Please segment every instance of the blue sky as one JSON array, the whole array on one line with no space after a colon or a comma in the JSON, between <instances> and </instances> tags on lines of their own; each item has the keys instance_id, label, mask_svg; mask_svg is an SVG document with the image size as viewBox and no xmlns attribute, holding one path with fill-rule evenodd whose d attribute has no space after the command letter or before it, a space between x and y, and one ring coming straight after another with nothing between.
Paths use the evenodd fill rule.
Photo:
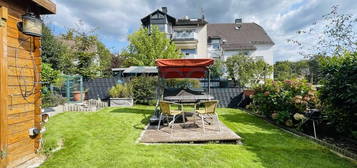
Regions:
<instances>
[{"instance_id":1,"label":"blue sky","mask_svg":"<svg viewBox=\"0 0 357 168\"><path fill-rule=\"evenodd\" d=\"M353 0L253 0L169 0L68 0L53 0L57 5L57 14L52 16L45 16L45 21L56 34L60 34L64 32L69 28L77 28L84 31L96 29L96 33L105 44L109 48L114 52L119 52L128 45L127 36L139 28L141 24L140 19L155 10L164 6L168 7L168 13L176 18L180 18L186 16L193 18L201 17L202 9L206 19L209 23L233 23L235 18L243 18L243 22L254 22L262 26L275 43L274 50L274 61L287 60L295 61L304 58L298 54L299 50L297 47L287 42L287 39L297 39L301 41L308 41L308 38L297 35L296 31L307 28L314 22L318 21L321 17L329 11L332 5L339 5L342 13L357 13L357 3Z\"/></svg>"}]
</instances>

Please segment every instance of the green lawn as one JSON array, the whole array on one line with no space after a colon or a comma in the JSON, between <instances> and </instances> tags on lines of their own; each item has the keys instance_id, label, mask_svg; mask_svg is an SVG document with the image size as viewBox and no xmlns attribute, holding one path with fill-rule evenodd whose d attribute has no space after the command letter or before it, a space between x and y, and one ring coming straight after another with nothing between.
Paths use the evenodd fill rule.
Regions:
<instances>
[{"instance_id":1,"label":"green lawn","mask_svg":"<svg viewBox=\"0 0 357 168\"><path fill-rule=\"evenodd\" d=\"M220 119L229 127L243 138L243 145L220 144L186 145L147 145L135 143L153 111L153 107L141 106L137 106L133 108L108 108L98 112L88 113L67 112L51 118L49 123L46 124L47 131L44 136L44 151L52 156L41 166L50 168L59 167L77 168L81 167L85 168L94 167L102 168L113 167L153 167L157 168L162 167L228 167L257 168L261 167L278 168L282 167L297 168L299 167L304 168L310 167L323 168L333 167L337 168L350 167L357 167L356 163L343 159L332 153L327 149L304 138L297 137L284 132L268 123L260 119L250 115L242 111L233 109L219 109ZM63 148L55 153L47 152L57 147L60 141L63 141Z\"/></svg>"}]
</instances>

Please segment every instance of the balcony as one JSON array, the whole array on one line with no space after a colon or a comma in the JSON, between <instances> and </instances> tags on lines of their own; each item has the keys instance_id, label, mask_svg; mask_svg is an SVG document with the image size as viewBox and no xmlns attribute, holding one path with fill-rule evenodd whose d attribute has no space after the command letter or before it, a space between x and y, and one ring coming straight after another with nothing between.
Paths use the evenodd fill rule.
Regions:
<instances>
[{"instance_id":1,"label":"balcony","mask_svg":"<svg viewBox=\"0 0 357 168\"><path fill-rule=\"evenodd\" d=\"M173 40L176 41L197 41L195 30L174 30L173 35Z\"/></svg>"}]
</instances>

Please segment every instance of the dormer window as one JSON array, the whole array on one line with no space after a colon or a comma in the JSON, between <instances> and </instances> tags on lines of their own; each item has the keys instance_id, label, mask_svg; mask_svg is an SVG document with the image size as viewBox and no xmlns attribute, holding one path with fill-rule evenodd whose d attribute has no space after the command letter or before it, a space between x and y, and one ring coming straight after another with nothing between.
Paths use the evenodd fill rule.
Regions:
<instances>
[{"instance_id":1,"label":"dormer window","mask_svg":"<svg viewBox=\"0 0 357 168\"><path fill-rule=\"evenodd\" d=\"M212 39L211 41L211 45L213 49L219 50L220 48L220 39Z\"/></svg>"}]
</instances>

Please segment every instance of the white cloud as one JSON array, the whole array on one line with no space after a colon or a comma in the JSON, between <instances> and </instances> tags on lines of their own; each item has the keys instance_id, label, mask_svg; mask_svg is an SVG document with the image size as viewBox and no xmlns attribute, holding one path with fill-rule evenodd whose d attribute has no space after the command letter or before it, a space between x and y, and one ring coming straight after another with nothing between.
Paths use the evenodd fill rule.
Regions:
<instances>
[{"instance_id":1,"label":"white cloud","mask_svg":"<svg viewBox=\"0 0 357 168\"><path fill-rule=\"evenodd\" d=\"M98 34L104 38L115 40L122 43L125 42L129 33L139 28L141 24L140 19L155 10L164 6L168 7L169 14L177 18L180 18L187 15L191 17L201 17L201 9L204 9L205 18L211 23L233 22L235 18L242 17L244 22L256 22L264 28L276 44L274 49L275 61L280 60L295 60L303 58L298 55L298 48L287 43L287 39L297 39L302 37L295 35L297 30L304 28L312 23L328 12L330 7L334 4L340 4L342 11L352 13L357 7L355 0L263 0L198 0L177 0L173 1L165 0L54 0L57 5L57 15L49 17L49 21L57 26L72 27L76 26L80 19L84 24L80 27L85 30L98 28Z\"/></svg>"}]
</instances>

